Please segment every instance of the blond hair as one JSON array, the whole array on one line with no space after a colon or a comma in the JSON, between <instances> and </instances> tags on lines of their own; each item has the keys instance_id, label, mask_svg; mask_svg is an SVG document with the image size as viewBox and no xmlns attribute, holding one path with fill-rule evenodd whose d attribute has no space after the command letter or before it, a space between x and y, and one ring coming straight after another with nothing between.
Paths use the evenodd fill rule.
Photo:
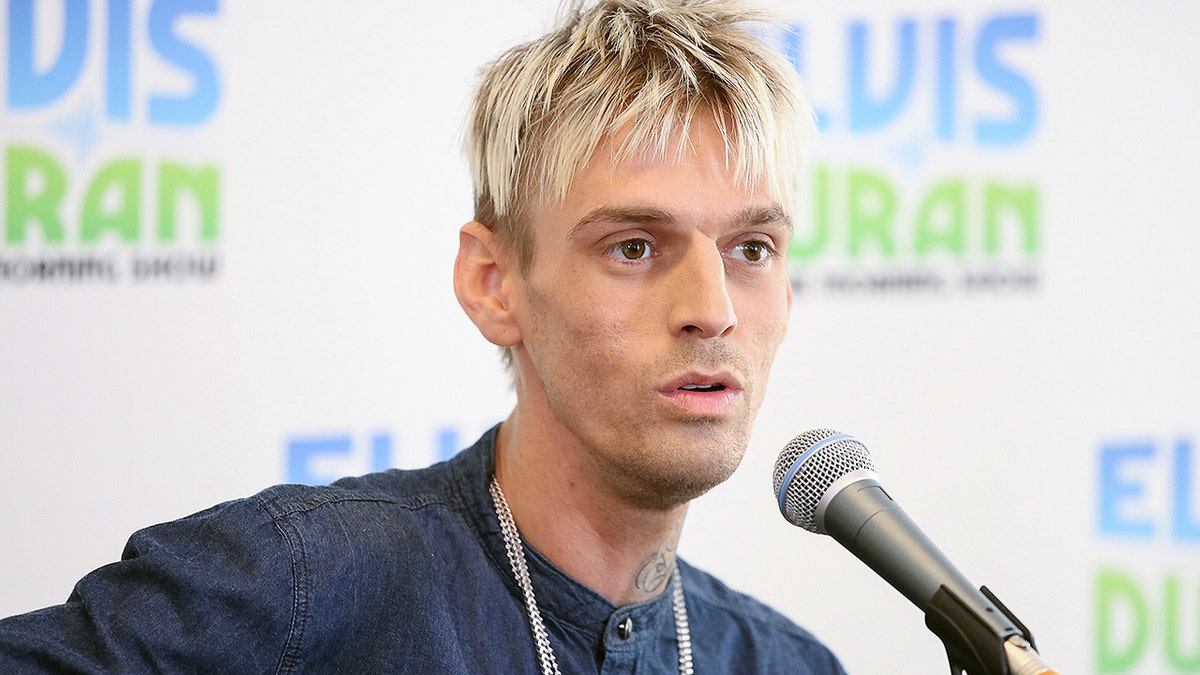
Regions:
<instances>
[{"instance_id":1,"label":"blond hair","mask_svg":"<svg viewBox=\"0 0 1200 675\"><path fill-rule=\"evenodd\" d=\"M617 162L632 156L670 157L687 149L689 125L699 116L710 114L723 137L736 179L745 186L767 184L789 214L798 184L803 147L813 128L812 113L795 72L780 55L749 32L754 22L770 21L770 17L735 0L573 0L564 7L558 27L540 38L514 47L486 67L475 94L466 145L474 181L475 217L516 252L519 270L527 271L533 260L532 235L527 230L527 209L540 200L563 200L574 178L606 137L628 130L616 155Z\"/></svg>"}]
</instances>

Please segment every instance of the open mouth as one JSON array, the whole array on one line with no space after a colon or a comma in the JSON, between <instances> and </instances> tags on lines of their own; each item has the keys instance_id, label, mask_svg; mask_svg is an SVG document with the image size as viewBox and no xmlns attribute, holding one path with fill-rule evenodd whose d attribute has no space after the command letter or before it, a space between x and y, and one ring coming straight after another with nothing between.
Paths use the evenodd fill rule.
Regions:
<instances>
[{"instance_id":1,"label":"open mouth","mask_svg":"<svg viewBox=\"0 0 1200 675\"><path fill-rule=\"evenodd\" d=\"M692 384L679 386L679 389L686 391L707 392L714 392L726 389L725 385L721 384L698 385Z\"/></svg>"},{"instance_id":2,"label":"open mouth","mask_svg":"<svg viewBox=\"0 0 1200 675\"><path fill-rule=\"evenodd\" d=\"M690 419L723 419L731 414L742 399L742 383L737 375L728 371L714 372L693 371L682 375L665 385L660 392L669 403L672 414L681 414Z\"/></svg>"}]
</instances>

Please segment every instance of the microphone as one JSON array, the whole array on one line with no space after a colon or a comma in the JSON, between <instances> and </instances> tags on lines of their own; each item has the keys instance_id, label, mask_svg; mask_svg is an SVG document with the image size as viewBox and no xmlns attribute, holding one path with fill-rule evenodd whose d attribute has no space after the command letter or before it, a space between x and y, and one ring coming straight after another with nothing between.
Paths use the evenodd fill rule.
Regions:
<instances>
[{"instance_id":1,"label":"microphone","mask_svg":"<svg viewBox=\"0 0 1200 675\"><path fill-rule=\"evenodd\" d=\"M926 613L926 625L945 643L952 673L975 675L1056 675L1039 657L1028 629L985 587L977 590L920 529L881 486L867 448L858 438L829 429L815 429L797 436L782 450L773 471L773 485L781 513L792 524L815 533L830 535Z\"/></svg>"}]
</instances>

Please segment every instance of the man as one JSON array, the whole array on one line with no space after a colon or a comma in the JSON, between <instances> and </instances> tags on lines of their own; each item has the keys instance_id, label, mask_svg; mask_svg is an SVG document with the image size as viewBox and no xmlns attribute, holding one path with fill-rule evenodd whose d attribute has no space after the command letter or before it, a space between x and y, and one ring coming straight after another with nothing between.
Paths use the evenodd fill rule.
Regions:
<instances>
[{"instance_id":1,"label":"man","mask_svg":"<svg viewBox=\"0 0 1200 675\"><path fill-rule=\"evenodd\" d=\"M133 535L122 561L84 577L66 604L0 622L0 671L545 673L560 672L841 673L837 660L807 633L771 610L676 559L675 550L688 502L728 478L741 459L790 310L791 294L785 263L800 145L811 121L790 68L747 33L744 23L756 16L727 0L601 0L596 6L571 6L558 30L503 55L484 75L476 96L468 145L475 179L477 219L462 228L453 281L460 303L485 337L505 350L518 400L510 417L453 460L421 471L377 473L324 488L280 487Z\"/></svg>"}]
</instances>

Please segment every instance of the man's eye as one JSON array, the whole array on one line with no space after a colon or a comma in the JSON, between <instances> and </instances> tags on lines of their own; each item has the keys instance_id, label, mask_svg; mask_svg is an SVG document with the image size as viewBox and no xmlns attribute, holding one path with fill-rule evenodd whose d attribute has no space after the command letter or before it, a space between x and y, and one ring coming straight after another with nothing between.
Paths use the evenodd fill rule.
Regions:
<instances>
[{"instance_id":1,"label":"man's eye","mask_svg":"<svg viewBox=\"0 0 1200 675\"><path fill-rule=\"evenodd\" d=\"M651 250L649 242L643 239L632 239L616 243L610 250L615 254L626 260L639 260L650 256Z\"/></svg>"},{"instance_id":2,"label":"man's eye","mask_svg":"<svg viewBox=\"0 0 1200 675\"><path fill-rule=\"evenodd\" d=\"M739 244L734 247L735 254L749 262L761 262L771 256L771 249L765 242L759 241L748 241Z\"/></svg>"}]
</instances>

